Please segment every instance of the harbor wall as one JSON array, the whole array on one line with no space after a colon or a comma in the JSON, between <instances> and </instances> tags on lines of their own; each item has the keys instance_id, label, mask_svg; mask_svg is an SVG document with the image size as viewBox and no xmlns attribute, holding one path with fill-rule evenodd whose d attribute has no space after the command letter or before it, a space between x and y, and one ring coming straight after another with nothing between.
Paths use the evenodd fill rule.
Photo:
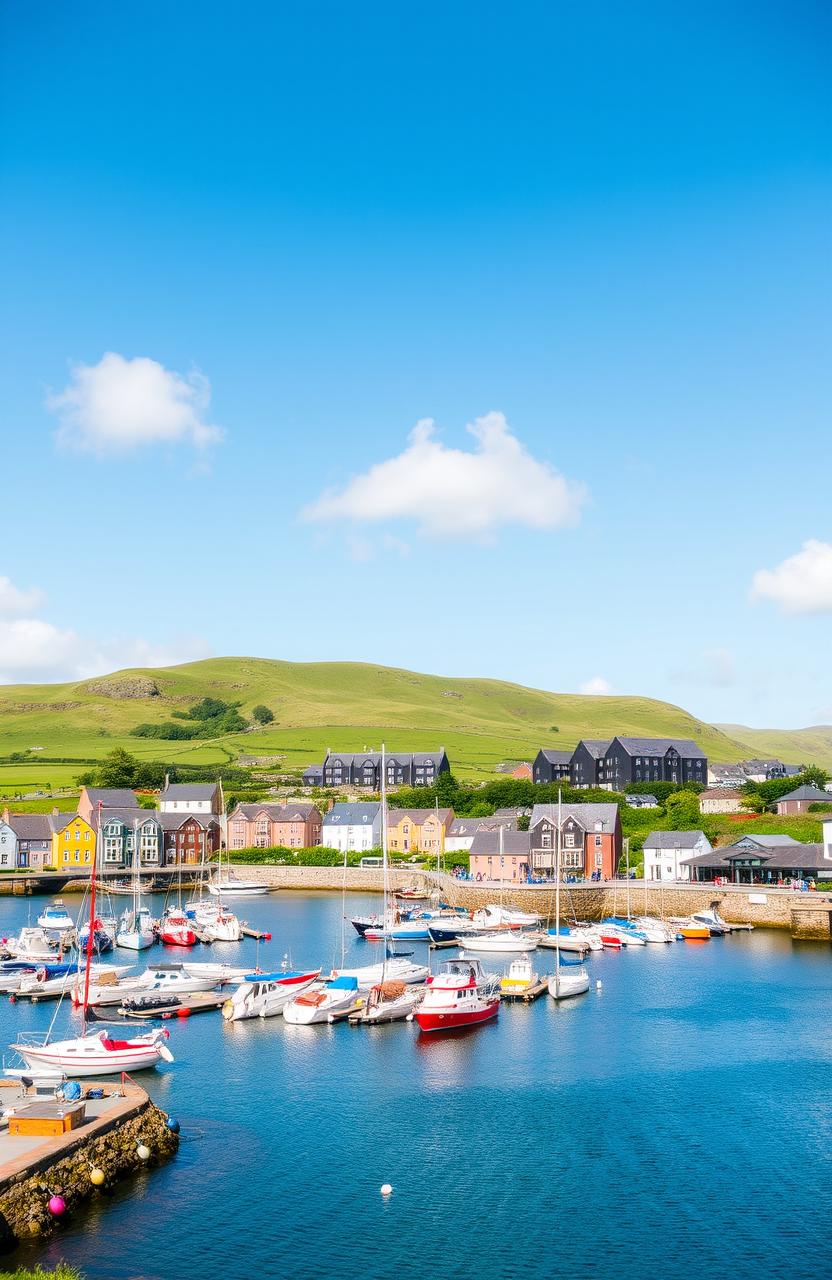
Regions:
<instances>
[{"instance_id":1,"label":"harbor wall","mask_svg":"<svg viewBox=\"0 0 832 1280\"><path fill-rule=\"evenodd\" d=\"M832 934L832 895L820 893L810 894L762 886L654 885L641 880L629 882L629 900L631 913L664 916L686 916L716 904L726 922L787 929L798 937L829 939ZM554 885L470 883L448 875L407 869L391 869L390 878L394 889L414 885L438 889L449 903L471 910L497 901L550 916L554 914ZM627 881L594 884L561 886L561 910L566 917L590 920L626 912L628 897ZM344 868L331 867L271 866L246 864L245 875L283 890L314 891L340 891L344 883ZM383 889L382 869L350 867L346 871L346 886L349 892L381 893Z\"/></svg>"},{"instance_id":2,"label":"harbor wall","mask_svg":"<svg viewBox=\"0 0 832 1280\"><path fill-rule=\"evenodd\" d=\"M22 1158L18 1171L0 1179L0 1247L10 1249L19 1241L51 1234L91 1197L102 1195L117 1181L164 1162L177 1152L179 1139L167 1126L167 1117L138 1086L125 1085L125 1103L114 1115L101 1118L50 1144L51 1149L38 1148L30 1159ZM66 1213L57 1219L49 1212L48 1203L52 1195L60 1195L66 1203ZM90 1172L93 1167L102 1169L106 1179L99 1190L90 1182ZM150 1158L143 1162L136 1153L142 1143L150 1150Z\"/></svg>"}]
</instances>

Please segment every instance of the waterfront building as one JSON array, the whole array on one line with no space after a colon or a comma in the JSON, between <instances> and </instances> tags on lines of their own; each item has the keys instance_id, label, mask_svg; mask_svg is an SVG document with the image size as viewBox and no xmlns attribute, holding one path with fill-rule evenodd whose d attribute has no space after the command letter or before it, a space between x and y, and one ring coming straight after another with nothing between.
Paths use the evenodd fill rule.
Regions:
<instances>
[{"instance_id":1,"label":"waterfront building","mask_svg":"<svg viewBox=\"0 0 832 1280\"><path fill-rule=\"evenodd\" d=\"M595 874L606 880L615 876L622 852L622 835L619 808L617 803L570 804L561 806L561 869L564 874L589 877ZM533 806L529 827L531 866L534 873L550 874L555 870L559 806L552 804Z\"/></svg>"},{"instance_id":2,"label":"waterfront building","mask_svg":"<svg viewBox=\"0 0 832 1280\"><path fill-rule=\"evenodd\" d=\"M533 781L537 784L542 784L569 780L573 752L569 751L545 749L541 748L538 752L533 763L532 770Z\"/></svg>"},{"instance_id":3,"label":"waterfront building","mask_svg":"<svg viewBox=\"0 0 832 1280\"><path fill-rule=\"evenodd\" d=\"M16 862L19 869L42 870L44 866L52 866L52 853L53 841L49 815L42 813L11 815L5 810L3 816L5 822L13 829L16 839Z\"/></svg>"},{"instance_id":4,"label":"waterfront building","mask_svg":"<svg viewBox=\"0 0 832 1280\"><path fill-rule=\"evenodd\" d=\"M214 813L197 812L163 812L159 814L164 844L164 864L169 865L193 865L208 861L220 851L222 839L221 830L221 817Z\"/></svg>"},{"instance_id":5,"label":"waterfront building","mask_svg":"<svg viewBox=\"0 0 832 1280\"><path fill-rule=\"evenodd\" d=\"M238 804L228 818L228 845L230 849L279 847L300 848L312 847L321 844L322 821L321 814L314 804L308 802L285 803L254 803Z\"/></svg>"},{"instance_id":6,"label":"waterfront building","mask_svg":"<svg viewBox=\"0 0 832 1280\"><path fill-rule=\"evenodd\" d=\"M159 809L163 813L171 813L214 814L220 816L223 812L222 787L220 783L195 784L189 783L171 784L166 776L165 785L160 795Z\"/></svg>"},{"instance_id":7,"label":"waterfront building","mask_svg":"<svg viewBox=\"0 0 832 1280\"><path fill-rule=\"evenodd\" d=\"M77 813L60 813L56 807L49 816L51 839L51 864L58 870L91 870L95 856L96 842L96 833L91 823Z\"/></svg>"},{"instance_id":8,"label":"waterfront building","mask_svg":"<svg viewBox=\"0 0 832 1280\"><path fill-rule=\"evenodd\" d=\"M495 816L489 817L454 817L447 829L445 837L445 851L449 853L470 851L477 832L499 832L501 827L505 831L516 829L517 821L514 815Z\"/></svg>"},{"instance_id":9,"label":"waterfront building","mask_svg":"<svg viewBox=\"0 0 832 1280\"><path fill-rule=\"evenodd\" d=\"M824 841L820 843L803 843L785 835L745 835L730 845L713 849L710 853L686 859L693 881L698 882L719 880L772 886L786 880L832 880L832 822L824 824Z\"/></svg>"},{"instance_id":10,"label":"waterfront building","mask_svg":"<svg viewBox=\"0 0 832 1280\"><path fill-rule=\"evenodd\" d=\"M601 772L605 755L610 745L610 740L582 739L576 747L570 759L569 779L572 786L578 788L595 788L601 786Z\"/></svg>"},{"instance_id":11,"label":"waterfront building","mask_svg":"<svg viewBox=\"0 0 832 1280\"><path fill-rule=\"evenodd\" d=\"M319 785L335 787L360 787L375 791L380 790L381 753L373 751L358 753L333 752L329 750L321 768L320 780L312 765L308 767L303 776L305 785ZM437 752L427 753L390 752L386 754L386 782L389 787L432 785L441 773L449 771L450 765L444 747Z\"/></svg>"},{"instance_id":12,"label":"waterfront building","mask_svg":"<svg viewBox=\"0 0 832 1280\"><path fill-rule=\"evenodd\" d=\"M10 823L8 810L4 810L0 823L0 871L14 871L17 866L17 835Z\"/></svg>"},{"instance_id":13,"label":"waterfront building","mask_svg":"<svg viewBox=\"0 0 832 1280\"><path fill-rule=\"evenodd\" d=\"M803 785L783 796L776 803L777 814L781 816L791 816L808 813L812 804L824 804L832 806L832 793L813 785Z\"/></svg>"},{"instance_id":14,"label":"waterfront building","mask_svg":"<svg viewBox=\"0 0 832 1280\"><path fill-rule=\"evenodd\" d=\"M136 847L138 848L138 862L141 867L158 868L164 864L164 837L162 825L158 812L137 807L113 808L101 806L100 830L98 812L93 815L91 827L98 831L99 847L98 867L102 870L128 870L133 866Z\"/></svg>"},{"instance_id":15,"label":"waterfront building","mask_svg":"<svg viewBox=\"0 0 832 1280\"><path fill-rule=\"evenodd\" d=\"M690 877L689 859L709 853L713 847L702 830L687 831L653 831L646 837L644 844L644 880L688 881Z\"/></svg>"},{"instance_id":16,"label":"waterfront building","mask_svg":"<svg viewBox=\"0 0 832 1280\"><path fill-rule=\"evenodd\" d=\"M726 787L713 787L699 794L700 814L720 814L739 813L744 811L742 792L738 790Z\"/></svg>"},{"instance_id":17,"label":"waterfront building","mask_svg":"<svg viewBox=\"0 0 832 1280\"><path fill-rule=\"evenodd\" d=\"M406 854L422 853L429 857L439 857L444 853L446 832L454 816L452 809L447 808L433 809L391 809L388 814L388 846L390 851Z\"/></svg>"},{"instance_id":18,"label":"waterfront building","mask_svg":"<svg viewBox=\"0 0 832 1280\"><path fill-rule=\"evenodd\" d=\"M103 809L135 809L139 803L135 792L126 788L97 788L84 786L81 790L77 808L78 815L87 822L91 822L94 814L98 812L99 806Z\"/></svg>"},{"instance_id":19,"label":"waterfront building","mask_svg":"<svg viewBox=\"0 0 832 1280\"><path fill-rule=\"evenodd\" d=\"M527 882L531 873L530 833L504 829L501 838L499 829L489 828L475 833L469 852L469 870L474 879L512 883Z\"/></svg>"},{"instance_id":20,"label":"waterfront building","mask_svg":"<svg viewBox=\"0 0 832 1280\"><path fill-rule=\"evenodd\" d=\"M380 802L370 801L363 803L336 803L323 817L321 839L323 845L343 852L356 850L367 851L381 847L382 838L382 815Z\"/></svg>"}]
</instances>

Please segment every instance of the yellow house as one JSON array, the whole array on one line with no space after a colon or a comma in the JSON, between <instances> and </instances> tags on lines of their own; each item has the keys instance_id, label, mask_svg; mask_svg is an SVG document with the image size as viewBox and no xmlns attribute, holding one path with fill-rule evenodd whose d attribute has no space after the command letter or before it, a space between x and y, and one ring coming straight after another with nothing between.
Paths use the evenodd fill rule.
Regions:
<instances>
[{"instance_id":1,"label":"yellow house","mask_svg":"<svg viewBox=\"0 0 832 1280\"><path fill-rule=\"evenodd\" d=\"M437 809L390 809L388 816L388 847L391 852L406 854L422 853L429 857L438 857L444 853L446 831L454 817L452 808Z\"/></svg>"},{"instance_id":2,"label":"yellow house","mask_svg":"<svg viewBox=\"0 0 832 1280\"><path fill-rule=\"evenodd\" d=\"M83 818L76 814L63 814L54 811L50 820L52 835L52 863L57 870L81 869L91 870L95 854L95 833L91 825Z\"/></svg>"}]
</instances>

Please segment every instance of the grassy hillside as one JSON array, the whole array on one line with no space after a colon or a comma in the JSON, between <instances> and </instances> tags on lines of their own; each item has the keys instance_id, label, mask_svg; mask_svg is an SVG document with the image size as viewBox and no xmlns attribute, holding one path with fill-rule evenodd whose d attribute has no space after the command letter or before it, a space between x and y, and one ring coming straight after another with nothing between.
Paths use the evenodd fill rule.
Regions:
<instances>
[{"instance_id":1,"label":"grassy hillside","mask_svg":"<svg viewBox=\"0 0 832 1280\"><path fill-rule=\"evenodd\" d=\"M776 757L790 764L816 764L832 769L832 726L824 725L795 730L755 729L738 725L719 725L718 728L728 736L748 745L748 756L761 757Z\"/></svg>"},{"instance_id":2,"label":"grassy hillside","mask_svg":"<svg viewBox=\"0 0 832 1280\"><path fill-rule=\"evenodd\" d=\"M446 748L460 778L489 778L500 759L528 759L542 746L570 750L581 737L604 737L619 733L692 737L712 760L734 760L755 750L749 730L727 733L670 704L646 698L592 698L576 694L555 694L495 680L459 680L361 663L292 663L253 658L218 658L150 671L125 671L75 684L3 686L0 690L0 755L39 747L30 760L57 755L61 762L14 764L0 772L0 783L66 786L78 771L74 761L99 758L115 746L124 746L142 758L205 764L237 759L239 754L283 755L285 768L296 769L322 758L327 747L357 750L386 741L390 750ZM242 703L243 715L262 702L273 710L276 722L260 730L208 740L166 742L128 736L136 723L161 721L207 695ZM812 746L812 759L832 759L832 730L826 743ZM796 755L791 735L784 735L776 751L790 760Z\"/></svg>"},{"instance_id":3,"label":"grassy hillside","mask_svg":"<svg viewBox=\"0 0 832 1280\"><path fill-rule=\"evenodd\" d=\"M31 757L99 758L119 744L141 758L198 763L236 760L239 754L282 755L289 770L323 758L326 748L359 749L385 741L390 749L447 749L457 775L469 778L489 777L502 759L529 759L541 745L570 750L581 737L604 737L617 733L693 737L713 759L730 760L748 752L746 746L671 704L634 697L597 697L549 693L495 680L453 679L364 664L344 663L293 663L246 658L222 658L162 669L126 671L90 681L58 685L7 686L0 688L0 755L40 747ZM272 708L276 722L266 728L209 741L170 742L129 737L129 730L139 723L160 721L207 695L241 703L244 716L259 702ZM64 764L34 764L14 765L15 781L37 783L39 777L62 785L78 770Z\"/></svg>"}]
</instances>

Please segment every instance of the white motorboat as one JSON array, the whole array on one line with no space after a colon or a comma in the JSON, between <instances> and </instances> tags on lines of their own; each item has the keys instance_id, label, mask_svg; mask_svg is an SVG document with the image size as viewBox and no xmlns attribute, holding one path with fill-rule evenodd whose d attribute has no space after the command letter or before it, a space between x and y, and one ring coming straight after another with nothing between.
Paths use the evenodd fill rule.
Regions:
<instances>
[{"instance_id":1,"label":"white motorboat","mask_svg":"<svg viewBox=\"0 0 832 1280\"><path fill-rule=\"evenodd\" d=\"M333 971L332 978L341 977L355 978L360 990L367 990L384 981L399 981L409 985L425 983L430 975L430 971L427 966L416 964L403 957L394 956L376 964L349 969L344 968Z\"/></svg>"},{"instance_id":2,"label":"white motorboat","mask_svg":"<svg viewBox=\"0 0 832 1280\"><path fill-rule=\"evenodd\" d=\"M466 951L483 952L493 954L515 954L533 952L537 947L538 941L536 935L524 934L518 931L506 931L467 936L461 941Z\"/></svg>"},{"instance_id":3,"label":"white motorboat","mask_svg":"<svg viewBox=\"0 0 832 1280\"><path fill-rule=\"evenodd\" d=\"M210 990L217 984L213 977L191 973L184 965L160 965L146 969L141 975L117 980L102 980L90 984L87 1004L94 1006L119 1005L123 999L152 994L177 995ZM73 1003L80 1006L84 998L84 984L81 978L73 989Z\"/></svg>"},{"instance_id":4,"label":"white motorboat","mask_svg":"<svg viewBox=\"0 0 832 1280\"><path fill-rule=\"evenodd\" d=\"M57 998L72 991L77 982L83 980L78 973L77 967L74 963L72 966L56 965L46 965L23 975L17 988L17 997L31 999L35 1001L51 998ZM130 965L112 966L104 964L95 964L90 966L90 976L91 986L109 976L116 980L121 978L129 971Z\"/></svg>"},{"instance_id":5,"label":"white motorboat","mask_svg":"<svg viewBox=\"0 0 832 1280\"><path fill-rule=\"evenodd\" d=\"M152 917L148 907L139 907L136 911L126 910L121 917L116 935L116 946L137 951L149 948L156 940L156 934Z\"/></svg>"},{"instance_id":6,"label":"white motorboat","mask_svg":"<svg viewBox=\"0 0 832 1280\"><path fill-rule=\"evenodd\" d=\"M262 896L268 893L270 889L270 885L257 881L245 880L232 876L226 876L210 881L207 885L209 893L218 897L245 897Z\"/></svg>"},{"instance_id":7,"label":"white motorboat","mask_svg":"<svg viewBox=\"0 0 832 1280\"><path fill-rule=\"evenodd\" d=\"M206 962L196 962L189 960L185 963L189 973L206 978L210 977L214 985L222 985L243 982L253 971L250 966L234 966L226 963Z\"/></svg>"},{"instance_id":8,"label":"white motorboat","mask_svg":"<svg viewBox=\"0 0 832 1280\"><path fill-rule=\"evenodd\" d=\"M40 915L37 920L37 925L46 930L58 933L64 933L75 929L75 922L69 914L62 900L58 897Z\"/></svg>"},{"instance_id":9,"label":"white motorboat","mask_svg":"<svg viewBox=\"0 0 832 1280\"><path fill-rule=\"evenodd\" d=\"M40 967L38 963L31 961L6 960L0 963L0 993L12 993L18 990L21 982L24 978L33 976ZM57 960L57 956L53 956L53 960Z\"/></svg>"},{"instance_id":10,"label":"white motorboat","mask_svg":"<svg viewBox=\"0 0 832 1280\"><path fill-rule=\"evenodd\" d=\"M732 926L725 922L715 907L693 913L691 919L697 923L707 925L710 930L712 935L720 936L731 932Z\"/></svg>"},{"instance_id":11,"label":"white motorboat","mask_svg":"<svg viewBox=\"0 0 832 1280\"><path fill-rule=\"evenodd\" d=\"M23 926L20 930L17 937L7 938L3 943L3 948L16 960L31 961L37 963L47 963L58 958L57 944L50 939L42 927Z\"/></svg>"},{"instance_id":12,"label":"white motorboat","mask_svg":"<svg viewBox=\"0 0 832 1280\"><path fill-rule=\"evenodd\" d=\"M342 975L321 983L315 982L283 1007L283 1018L291 1024L305 1025L328 1022L332 1015L350 1008L357 1003L359 988L357 978L350 976Z\"/></svg>"},{"instance_id":13,"label":"white motorboat","mask_svg":"<svg viewBox=\"0 0 832 1280\"><path fill-rule=\"evenodd\" d=\"M206 913L197 918L199 930L208 941L217 942L238 942L242 937L242 931L239 919L234 913L218 904L213 914Z\"/></svg>"},{"instance_id":14,"label":"white motorboat","mask_svg":"<svg viewBox=\"0 0 832 1280\"><path fill-rule=\"evenodd\" d=\"M539 984L540 980L539 974L534 970L529 954L525 953L512 961L507 972L502 978L500 984L501 995L514 996L521 996Z\"/></svg>"},{"instance_id":15,"label":"white motorboat","mask_svg":"<svg viewBox=\"0 0 832 1280\"><path fill-rule=\"evenodd\" d=\"M425 988L421 986L410 986L400 981L384 981L371 988L366 1003L355 1020L364 1025L376 1025L410 1019L416 1007L424 1000Z\"/></svg>"},{"instance_id":16,"label":"white motorboat","mask_svg":"<svg viewBox=\"0 0 832 1280\"><path fill-rule=\"evenodd\" d=\"M537 912L528 912L495 904L488 905L473 912L472 919L476 926L492 928L499 926L521 927L539 925L543 917Z\"/></svg>"},{"instance_id":17,"label":"white motorboat","mask_svg":"<svg viewBox=\"0 0 832 1280\"><path fill-rule=\"evenodd\" d=\"M287 969L265 974L248 974L222 1007L222 1017L228 1021L237 1021L258 1017L266 1018L281 1013L285 1005L313 984L320 977L320 969L309 971L302 970L296 971Z\"/></svg>"},{"instance_id":18,"label":"white motorboat","mask_svg":"<svg viewBox=\"0 0 832 1280\"><path fill-rule=\"evenodd\" d=\"M554 974L549 977L548 988L550 996L557 1000L569 998L589 991L590 981L587 971L582 968L571 970L565 970L559 967Z\"/></svg>"},{"instance_id":19,"label":"white motorboat","mask_svg":"<svg viewBox=\"0 0 832 1280\"><path fill-rule=\"evenodd\" d=\"M562 926L558 932L553 928L540 936L538 944L541 947L571 953L584 954L588 951L602 949L603 945L596 931L587 928Z\"/></svg>"},{"instance_id":20,"label":"white motorboat","mask_svg":"<svg viewBox=\"0 0 832 1280\"><path fill-rule=\"evenodd\" d=\"M124 1040L112 1038L109 1029L100 1028L76 1038L42 1044L16 1043L11 1046L31 1070L46 1069L60 1071L71 1077L98 1076L137 1070L156 1066L160 1060L172 1062L173 1056L167 1046L169 1034L166 1030L156 1030Z\"/></svg>"}]
</instances>

